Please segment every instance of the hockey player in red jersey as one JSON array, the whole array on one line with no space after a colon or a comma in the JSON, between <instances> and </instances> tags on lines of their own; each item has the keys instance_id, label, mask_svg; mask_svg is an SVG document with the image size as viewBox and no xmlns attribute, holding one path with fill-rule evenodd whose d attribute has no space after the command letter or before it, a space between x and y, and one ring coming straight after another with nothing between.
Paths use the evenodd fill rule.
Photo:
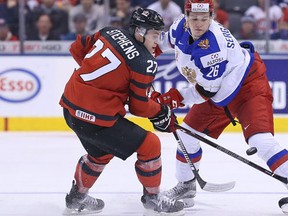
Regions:
<instances>
[{"instance_id":1,"label":"hockey player in red jersey","mask_svg":"<svg viewBox=\"0 0 288 216\"><path fill-rule=\"evenodd\" d=\"M79 69L75 70L65 87L60 103L64 110L64 117L68 126L76 133L87 153L80 158L77 165L71 191L66 197L66 207L65 214L92 213L100 212L104 207L103 200L94 198L88 195L89 189L93 186L105 167L114 156L124 160L136 152L138 157L135 166L136 174L143 187L143 195L141 199L145 209L153 212L177 215L183 215L183 203L166 197L160 194L161 168L160 140L156 135L144 129L125 118L126 111L124 107L127 103L130 112L134 115L149 118L155 127L163 131L174 131L175 117L168 106L159 104L148 98L148 93L157 70L157 64L154 54L157 45L164 25L162 17L156 11L139 8L132 13L129 31L122 30L114 27L106 27L93 35L84 37L78 36L77 40L71 45L70 52L79 65Z\"/></svg>"}]
</instances>

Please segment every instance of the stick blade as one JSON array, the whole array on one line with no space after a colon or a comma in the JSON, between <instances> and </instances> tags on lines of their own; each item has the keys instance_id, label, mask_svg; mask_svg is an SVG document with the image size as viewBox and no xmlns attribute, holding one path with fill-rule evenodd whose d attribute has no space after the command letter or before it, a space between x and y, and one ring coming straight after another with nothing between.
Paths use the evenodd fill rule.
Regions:
<instances>
[{"instance_id":1,"label":"stick blade","mask_svg":"<svg viewBox=\"0 0 288 216\"><path fill-rule=\"evenodd\" d=\"M231 181L233 182L229 182L221 184L208 183L208 181L202 188L201 186L202 190L212 192L223 192L228 191L234 188L236 183L235 181Z\"/></svg>"}]
</instances>

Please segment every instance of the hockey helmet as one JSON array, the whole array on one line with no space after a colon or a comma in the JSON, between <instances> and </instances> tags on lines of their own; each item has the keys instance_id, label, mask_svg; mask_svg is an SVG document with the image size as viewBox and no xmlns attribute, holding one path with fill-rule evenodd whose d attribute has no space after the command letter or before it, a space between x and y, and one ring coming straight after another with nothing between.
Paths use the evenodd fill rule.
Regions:
<instances>
[{"instance_id":1,"label":"hockey helmet","mask_svg":"<svg viewBox=\"0 0 288 216\"><path fill-rule=\"evenodd\" d=\"M187 0L185 1L184 10L186 14L189 12L208 12L213 13L214 7L214 5L213 0Z\"/></svg>"},{"instance_id":2,"label":"hockey helmet","mask_svg":"<svg viewBox=\"0 0 288 216\"><path fill-rule=\"evenodd\" d=\"M134 34L135 27L143 28L147 30L152 29L159 30L163 30L164 28L164 22L162 16L155 11L150 9L137 8L132 14L130 20L130 28Z\"/></svg>"}]
</instances>

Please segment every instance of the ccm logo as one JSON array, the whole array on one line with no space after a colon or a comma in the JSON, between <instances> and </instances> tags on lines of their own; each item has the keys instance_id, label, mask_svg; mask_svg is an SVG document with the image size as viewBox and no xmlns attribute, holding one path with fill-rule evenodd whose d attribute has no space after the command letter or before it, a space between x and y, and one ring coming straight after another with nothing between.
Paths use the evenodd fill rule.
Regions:
<instances>
[{"instance_id":1,"label":"ccm logo","mask_svg":"<svg viewBox=\"0 0 288 216\"><path fill-rule=\"evenodd\" d=\"M9 69L2 72L0 72L0 99L1 99L8 102L22 102L30 100L36 96L39 93L41 86L39 78L33 73L30 71L23 69L16 68L12 69Z\"/></svg>"}]
</instances>

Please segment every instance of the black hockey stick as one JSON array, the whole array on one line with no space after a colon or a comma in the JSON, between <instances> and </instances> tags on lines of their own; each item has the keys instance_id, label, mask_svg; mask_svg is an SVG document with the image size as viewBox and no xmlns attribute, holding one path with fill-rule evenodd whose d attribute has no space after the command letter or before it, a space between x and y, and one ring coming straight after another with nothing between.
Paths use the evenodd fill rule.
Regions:
<instances>
[{"instance_id":1,"label":"black hockey stick","mask_svg":"<svg viewBox=\"0 0 288 216\"><path fill-rule=\"evenodd\" d=\"M175 132L173 133L183 153L185 158L191 169L194 174L195 177L201 188L202 189L206 191L213 192L221 192L225 191L230 190L235 187L235 182L231 182L222 184L217 184L209 183L203 180L198 172L198 171L193 163L190 159L186 149L182 141L178 135L177 132ZM153 90L154 92L155 90L155 89L153 85L151 86Z\"/></svg>"},{"instance_id":2,"label":"black hockey stick","mask_svg":"<svg viewBox=\"0 0 288 216\"><path fill-rule=\"evenodd\" d=\"M288 179L284 177L278 175L256 164L239 155L207 139L185 128L177 124L175 124L175 127L185 133L207 144L229 155L235 158L252 167L274 178L282 182L282 183L286 184L288 183Z\"/></svg>"},{"instance_id":3,"label":"black hockey stick","mask_svg":"<svg viewBox=\"0 0 288 216\"><path fill-rule=\"evenodd\" d=\"M209 183L203 180L199 174L194 164L189 157L188 153L181 139L178 135L177 132L173 132L173 134L177 141L183 153L185 158L191 169L195 177L201 188L202 189L206 191L213 192L221 192L230 190L234 188L235 184L235 182L230 182L222 184L219 184Z\"/></svg>"}]
</instances>

